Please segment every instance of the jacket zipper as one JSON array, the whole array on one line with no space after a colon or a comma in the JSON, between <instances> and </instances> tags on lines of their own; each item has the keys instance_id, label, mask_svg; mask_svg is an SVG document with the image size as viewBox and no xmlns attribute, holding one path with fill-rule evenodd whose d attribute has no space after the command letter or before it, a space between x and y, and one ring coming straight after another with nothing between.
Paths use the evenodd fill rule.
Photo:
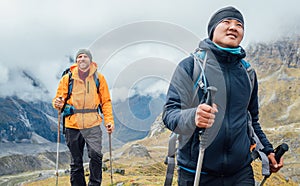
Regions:
<instances>
[{"instance_id":1,"label":"jacket zipper","mask_svg":"<svg viewBox=\"0 0 300 186\"><path fill-rule=\"evenodd\" d=\"M223 168L222 172L224 172L225 169L227 164L228 164L228 145L230 138L229 140L230 133L229 129L230 117L230 107L229 103L231 92L230 75L230 73L228 67L227 67L225 72L226 72L225 76L227 87L226 85L227 89L226 94L227 94L226 113L227 118L225 124L225 128L224 151L224 162L222 168Z\"/></svg>"},{"instance_id":2,"label":"jacket zipper","mask_svg":"<svg viewBox=\"0 0 300 186\"><path fill-rule=\"evenodd\" d=\"M85 79L84 82L85 87L86 91L85 89L84 93L83 108L82 109L86 108L85 107L86 95L89 90L88 89L89 85L88 81L87 84ZM82 113L82 117L83 127L84 129L84 123L85 125L84 120L84 113Z\"/></svg>"}]
</instances>

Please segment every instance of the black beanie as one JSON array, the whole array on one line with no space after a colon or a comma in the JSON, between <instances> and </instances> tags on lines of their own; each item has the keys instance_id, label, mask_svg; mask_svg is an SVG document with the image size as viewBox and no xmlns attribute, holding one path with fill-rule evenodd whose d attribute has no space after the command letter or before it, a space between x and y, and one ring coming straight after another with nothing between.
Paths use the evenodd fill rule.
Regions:
<instances>
[{"instance_id":1,"label":"black beanie","mask_svg":"<svg viewBox=\"0 0 300 186\"><path fill-rule=\"evenodd\" d=\"M79 49L79 50L76 55L75 60L76 62L77 57L81 54L86 54L92 62L92 56L91 52L87 49Z\"/></svg>"},{"instance_id":2,"label":"black beanie","mask_svg":"<svg viewBox=\"0 0 300 186\"><path fill-rule=\"evenodd\" d=\"M244 25L244 20L242 15L240 11L235 8L231 6L227 6L229 7L225 7L219 10L215 13L212 16L209 22L208 27L208 36L212 41L213 35L214 30L219 23L225 19L234 19L238 21Z\"/></svg>"}]
</instances>

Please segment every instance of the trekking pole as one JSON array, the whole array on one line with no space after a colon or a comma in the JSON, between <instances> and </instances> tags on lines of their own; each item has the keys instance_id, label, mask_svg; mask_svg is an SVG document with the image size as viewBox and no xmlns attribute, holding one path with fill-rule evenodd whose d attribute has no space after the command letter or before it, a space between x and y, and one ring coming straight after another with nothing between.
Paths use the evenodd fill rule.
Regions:
<instances>
[{"instance_id":1,"label":"trekking pole","mask_svg":"<svg viewBox=\"0 0 300 186\"><path fill-rule=\"evenodd\" d=\"M111 137L111 133L107 134L109 135L109 147L110 161L110 165L111 171L110 171L111 185L113 185L113 176L112 161L112 144Z\"/></svg>"},{"instance_id":2,"label":"trekking pole","mask_svg":"<svg viewBox=\"0 0 300 186\"><path fill-rule=\"evenodd\" d=\"M57 131L58 129L57 136L57 147L56 162L56 186L58 186L58 175L59 177L58 171L59 155L59 151L60 135L60 124L61 114L61 110L58 110L58 127Z\"/></svg>"},{"instance_id":3,"label":"trekking pole","mask_svg":"<svg viewBox=\"0 0 300 186\"><path fill-rule=\"evenodd\" d=\"M280 161L280 159L285 152L288 151L289 148L287 144L286 143L282 143L282 144L278 146L275 150L275 159L278 164ZM271 175L273 173L270 173L270 175L264 176L264 178L260 184L260 186L263 186L264 184L268 177L269 178Z\"/></svg>"},{"instance_id":4,"label":"trekking pole","mask_svg":"<svg viewBox=\"0 0 300 186\"><path fill-rule=\"evenodd\" d=\"M205 130L206 129L203 129L199 131L199 152L196 171L194 182L194 186L198 186L200 182L200 177L203 161L203 160L205 149L204 143L202 139L202 135L204 134ZM217 88L212 86L211 86L207 88L207 95L205 103L211 106L212 106L215 100L215 95L217 91Z\"/></svg>"}]
</instances>

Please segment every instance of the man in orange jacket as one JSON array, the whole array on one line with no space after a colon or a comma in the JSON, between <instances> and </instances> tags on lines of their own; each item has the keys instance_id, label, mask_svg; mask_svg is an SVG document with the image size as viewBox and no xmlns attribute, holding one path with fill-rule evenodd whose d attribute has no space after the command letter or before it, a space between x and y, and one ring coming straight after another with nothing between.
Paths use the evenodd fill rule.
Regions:
<instances>
[{"instance_id":1,"label":"man in orange jacket","mask_svg":"<svg viewBox=\"0 0 300 186\"><path fill-rule=\"evenodd\" d=\"M56 95L52 102L54 108L63 112L65 121L65 132L66 142L71 154L71 171L70 180L72 186L85 186L86 184L84 175L83 160L83 151L85 144L86 144L90 160L89 164L90 174L88 186L101 185L102 177L102 160L103 154L101 153L102 147L102 132L100 126L103 120L107 131L110 135L114 129L114 124L111 100L108 85L103 75L97 72L97 64L92 61L92 56L90 51L86 49L80 49L76 55L76 63L70 66L70 73L65 74L60 80ZM68 92L70 79L72 79L72 91L68 99ZM95 78L96 76L98 79L99 86L96 85ZM104 118L100 115L99 110L102 110Z\"/></svg>"}]
</instances>

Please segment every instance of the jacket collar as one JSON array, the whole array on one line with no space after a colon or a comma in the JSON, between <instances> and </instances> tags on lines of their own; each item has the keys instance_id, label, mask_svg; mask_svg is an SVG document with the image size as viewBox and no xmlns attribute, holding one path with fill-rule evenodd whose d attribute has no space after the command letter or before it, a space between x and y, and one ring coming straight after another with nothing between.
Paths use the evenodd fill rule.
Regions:
<instances>
[{"instance_id":1,"label":"jacket collar","mask_svg":"<svg viewBox=\"0 0 300 186\"><path fill-rule=\"evenodd\" d=\"M245 57L246 55L246 54L245 50L241 47L241 53L239 54L233 54L227 51L219 49L211 40L207 38L200 42L199 47L200 48L207 50L211 50L214 55L219 62L224 63L232 63L238 61L239 61Z\"/></svg>"},{"instance_id":2,"label":"jacket collar","mask_svg":"<svg viewBox=\"0 0 300 186\"><path fill-rule=\"evenodd\" d=\"M74 78L79 78L78 71L78 65L79 64L75 63L71 65L70 69L73 75L71 76ZM87 76L92 76L97 70L97 64L95 62L91 62L90 65L89 75Z\"/></svg>"}]
</instances>

